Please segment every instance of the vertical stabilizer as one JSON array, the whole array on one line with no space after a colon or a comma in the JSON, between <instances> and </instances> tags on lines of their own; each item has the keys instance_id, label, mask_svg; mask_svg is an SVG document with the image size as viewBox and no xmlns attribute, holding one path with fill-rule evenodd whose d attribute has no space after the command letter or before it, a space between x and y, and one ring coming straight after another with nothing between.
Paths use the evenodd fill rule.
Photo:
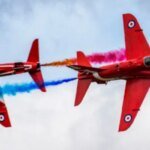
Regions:
<instances>
[{"instance_id":1,"label":"vertical stabilizer","mask_svg":"<svg viewBox=\"0 0 150 150\"><path fill-rule=\"evenodd\" d=\"M32 46L31 47L30 52L28 57L27 62L39 62L39 48L38 39L35 39L33 42Z\"/></svg>"},{"instance_id":2,"label":"vertical stabilizer","mask_svg":"<svg viewBox=\"0 0 150 150\"><path fill-rule=\"evenodd\" d=\"M92 79L80 79L79 77L77 85L77 89L75 101L75 105L74 103L75 106L79 105L82 101L89 87L91 82L92 82ZM84 54L83 52L79 51L77 53L77 64L81 66L91 67L91 66L88 60ZM83 74L79 72L78 75L78 77L82 75Z\"/></svg>"},{"instance_id":3,"label":"vertical stabilizer","mask_svg":"<svg viewBox=\"0 0 150 150\"><path fill-rule=\"evenodd\" d=\"M34 43L32 44L30 52L28 57L27 62L32 62L37 63L37 70L31 71L28 73L30 74L32 78L35 82L39 88L42 92L46 92L45 86L41 71L40 67L39 58L39 48L38 39L36 39L32 42Z\"/></svg>"}]
</instances>

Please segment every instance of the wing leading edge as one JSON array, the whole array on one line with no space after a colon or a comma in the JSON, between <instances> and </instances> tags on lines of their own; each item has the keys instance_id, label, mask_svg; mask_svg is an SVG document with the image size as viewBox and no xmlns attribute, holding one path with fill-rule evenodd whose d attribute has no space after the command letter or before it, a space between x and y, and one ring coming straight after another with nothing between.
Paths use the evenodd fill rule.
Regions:
<instances>
[{"instance_id":1,"label":"wing leading edge","mask_svg":"<svg viewBox=\"0 0 150 150\"><path fill-rule=\"evenodd\" d=\"M132 124L137 114L140 109L140 107L147 93L150 86L150 80L142 79L129 79L131 80L127 80L126 85L124 99L122 108L122 112L120 122L119 131L124 131L128 129Z\"/></svg>"}]
</instances>

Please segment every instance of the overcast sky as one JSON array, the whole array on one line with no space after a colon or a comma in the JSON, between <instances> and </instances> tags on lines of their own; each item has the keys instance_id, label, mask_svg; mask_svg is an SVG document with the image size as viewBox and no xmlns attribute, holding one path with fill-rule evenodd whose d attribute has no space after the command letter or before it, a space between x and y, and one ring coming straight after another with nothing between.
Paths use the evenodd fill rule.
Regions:
<instances>
[{"instance_id":1,"label":"overcast sky","mask_svg":"<svg viewBox=\"0 0 150 150\"><path fill-rule=\"evenodd\" d=\"M76 81L55 87L47 88L47 93L42 93L39 91L35 91L28 94L19 94L14 97L5 96L5 100L8 108L13 128L7 129L0 126L0 150L7 150L71 150L124 150L128 149L145 150L149 150L150 146L150 98L149 93L146 97L141 110L132 126L128 131L121 133L118 132L119 123L125 84L125 81L117 81L109 83L107 86L102 85L92 84L81 105L75 108L73 106L76 87ZM150 39L150 21L149 12L150 2L147 0L144 1L136 0L129 1L125 0L53 0L39 0L35 1L25 0L0 0L0 63L19 61L26 61L32 41L36 38L39 38L40 46L40 54L42 63L63 59L76 56L76 50L83 50L86 54L90 54L94 52L106 52L110 50L118 49L124 47L124 38L122 18L122 13L132 13L137 17L143 29L148 40ZM77 76L75 72L64 67L62 68L46 68L42 69L44 78L47 81ZM28 74L23 75L13 76L0 78L1 84L18 82L19 83L32 81Z\"/></svg>"}]
</instances>

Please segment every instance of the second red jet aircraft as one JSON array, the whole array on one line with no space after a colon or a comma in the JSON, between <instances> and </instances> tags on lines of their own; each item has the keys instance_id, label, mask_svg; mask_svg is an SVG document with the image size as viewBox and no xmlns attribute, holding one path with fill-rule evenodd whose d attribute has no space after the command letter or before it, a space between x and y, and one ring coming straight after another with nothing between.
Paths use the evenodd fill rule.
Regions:
<instances>
[{"instance_id":1,"label":"second red jet aircraft","mask_svg":"<svg viewBox=\"0 0 150 150\"><path fill-rule=\"evenodd\" d=\"M28 72L39 88L42 92L46 92L46 91L43 79L40 68L39 57L39 50L38 39L35 39L33 43L31 48L30 53L28 57L27 62L18 62L14 63L0 64L0 76L4 76L18 74ZM6 106L4 102L2 90L0 87L0 124L6 127L11 127L11 125L9 117Z\"/></svg>"},{"instance_id":2,"label":"second red jet aircraft","mask_svg":"<svg viewBox=\"0 0 150 150\"><path fill-rule=\"evenodd\" d=\"M119 80L121 79L126 80L126 85L124 99L122 108L122 112L120 122L119 131L123 131L128 129L131 125L140 109L140 107L148 90L149 90L150 84L150 47L137 20L133 15L129 14L124 14L123 17L124 24L125 42L126 56L127 60L123 62L113 64L105 66L98 68L93 68L86 57L81 51L77 52L77 61L78 65L75 65L67 66L75 70L79 71L78 77L78 81L77 90L75 101L75 106L79 105L81 102L91 82L96 82L99 84L105 84L109 81L115 80Z\"/></svg>"}]
</instances>

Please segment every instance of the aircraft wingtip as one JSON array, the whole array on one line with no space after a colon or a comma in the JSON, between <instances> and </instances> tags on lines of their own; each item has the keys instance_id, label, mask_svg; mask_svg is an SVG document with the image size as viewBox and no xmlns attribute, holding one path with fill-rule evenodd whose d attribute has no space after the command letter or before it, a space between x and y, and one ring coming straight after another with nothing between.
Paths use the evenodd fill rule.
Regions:
<instances>
[{"instance_id":1,"label":"aircraft wingtip","mask_svg":"<svg viewBox=\"0 0 150 150\"><path fill-rule=\"evenodd\" d=\"M79 102L75 102L74 105L75 107L79 105L80 103Z\"/></svg>"},{"instance_id":2,"label":"aircraft wingtip","mask_svg":"<svg viewBox=\"0 0 150 150\"><path fill-rule=\"evenodd\" d=\"M46 89L44 88L41 89L42 92L46 92Z\"/></svg>"},{"instance_id":3,"label":"aircraft wingtip","mask_svg":"<svg viewBox=\"0 0 150 150\"><path fill-rule=\"evenodd\" d=\"M130 125L126 126L120 126L118 132L123 132L129 129L130 127Z\"/></svg>"}]
</instances>

